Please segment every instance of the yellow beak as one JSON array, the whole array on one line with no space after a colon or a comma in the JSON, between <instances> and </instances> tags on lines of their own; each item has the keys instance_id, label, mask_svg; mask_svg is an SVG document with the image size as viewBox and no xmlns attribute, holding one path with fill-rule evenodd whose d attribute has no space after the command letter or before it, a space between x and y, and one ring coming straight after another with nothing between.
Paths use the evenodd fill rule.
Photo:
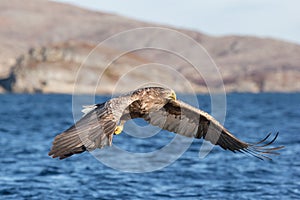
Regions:
<instances>
[{"instance_id":1,"label":"yellow beak","mask_svg":"<svg viewBox=\"0 0 300 200\"><path fill-rule=\"evenodd\" d=\"M170 96L170 97L172 100L176 100L177 99L176 94L173 90Z\"/></svg>"}]
</instances>

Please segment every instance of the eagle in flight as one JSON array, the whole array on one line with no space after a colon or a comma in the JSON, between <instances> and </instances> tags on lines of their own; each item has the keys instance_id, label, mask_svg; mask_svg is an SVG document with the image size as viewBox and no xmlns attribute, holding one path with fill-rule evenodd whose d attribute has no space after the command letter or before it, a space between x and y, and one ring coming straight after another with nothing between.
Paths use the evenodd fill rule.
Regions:
<instances>
[{"instance_id":1,"label":"eagle in flight","mask_svg":"<svg viewBox=\"0 0 300 200\"><path fill-rule=\"evenodd\" d=\"M83 111L85 114L81 119L68 129L55 137L49 156L56 157L63 159L85 151L90 151L107 146L111 146L112 142L113 136L121 133L125 122L131 119L137 118L141 118L153 125L172 132L188 137L201 138L232 152L241 152L250 154L260 159L270 159L267 154L279 154L275 151L283 148L283 146L275 147L267 147L277 139L278 132L271 141L267 142L271 134L270 132L262 141L253 144L244 142L238 139L225 128L215 119L207 113L199 109L193 107L181 101L176 99L176 95L174 91L170 89L159 87L148 87L142 88L115 98L113 98L103 103L86 107Z\"/></svg>"}]
</instances>

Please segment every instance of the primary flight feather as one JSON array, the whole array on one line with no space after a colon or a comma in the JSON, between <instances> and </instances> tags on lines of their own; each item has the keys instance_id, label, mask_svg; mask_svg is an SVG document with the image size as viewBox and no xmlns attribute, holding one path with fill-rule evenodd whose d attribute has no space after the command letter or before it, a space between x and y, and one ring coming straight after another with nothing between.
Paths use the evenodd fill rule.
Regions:
<instances>
[{"instance_id":1,"label":"primary flight feather","mask_svg":"<svg viewBox=\"0 0 300 200\"><path fill-rule=\"evenodd\" d=\"M242 152L250 154L261 159L269 159L266 154L279 154L275 151L283 148L283 146L269 148L268 146L276 140L278 132L270 142L267 141L271 134L269 134L262 140L254 144L247 143L240 140L233 135L209 114L199 109L193 107L177 99L174 90L158 87L148 87L139 89L129 93L109 100L103 103L86 107L83 111L85 114L81 119L68 129L55 137L49 156L56 157L63 159L75 154L81 153L87 150L90 151L107 146L111 146L112 142L113 136L121 133L125 122L131 119L138 118L142 118L151 124L161 128L187 137L202 138L212 143L212 144L221 146L223 149L235 152Z\"/></svg>"}]
</instances>

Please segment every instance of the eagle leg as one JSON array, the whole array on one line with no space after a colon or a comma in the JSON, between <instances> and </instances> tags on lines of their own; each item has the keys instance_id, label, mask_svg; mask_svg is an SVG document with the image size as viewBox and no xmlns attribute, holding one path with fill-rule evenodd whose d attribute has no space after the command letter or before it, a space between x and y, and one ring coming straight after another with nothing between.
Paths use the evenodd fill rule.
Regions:
<instances>
[{"instance_id":1,"label":"eagle leg","mask_svg":"<svg viewBox=\"0 0 300 200\"><path fill-rule=\"evenodd\" d=\"M114 133L114 135L116 135L120 134L123 130L124 125L126 121L125 120L121 120L118 126L116 126Z\"/></svg>"}]
</instances>

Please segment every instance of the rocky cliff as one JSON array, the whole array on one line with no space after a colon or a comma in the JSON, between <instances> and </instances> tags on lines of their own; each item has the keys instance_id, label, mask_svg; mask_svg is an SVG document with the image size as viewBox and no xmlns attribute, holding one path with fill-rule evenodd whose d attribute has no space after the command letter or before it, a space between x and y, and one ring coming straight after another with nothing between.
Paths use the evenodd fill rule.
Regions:
<instances>
[{"instance_id":1,"label":"rocky cliff","mask_svg":"<svg viewBox=\"0 0 300 200\"><path fill-rule=\"evenodd\" d=\"M193 71L187 62L184 62L177 57L161 51L143 50L128 53L115 60L117 55L122 54L122 48L133 43L142 45L150 44L155 41L149 40L142 40L138 37L129 37L124 41L120 41L121 49L113 45L99 47L95 49L99 43L113 35L134 28L160 26L142 22L115 15L91 11L68 5L42 0L30 0L26 1L10 0L1 0L0 5L0 92L14 92L71 93L75 91L79 93L108 93L114 90L125 91L134 88L137 84L141 85L151 82L158 82L169 85L179 91L186 91L186 85L181 82L176 74L180 73L183 79L188 81L196 92L207 92L205 78L212 80L217 76L212 72L205 73L207 77L203 78ZM290 43L278 40L266 38L231 36L221 37L213 37L194 31L171 28L189 36L204 47L217 65L220 72L227 92L289 92L300 91L300 45ZM166 48L172 49L175 42L180 45L178 38L169 36L157 35ZM175 74L170 69L161 71L161 67L158 63L168 65L174 69ZM191 48L185 48L186 52L194 58L198 56ZM213 87L220 87L217 79ZM93 55L86 60L92 51ZM205 66L205 61L199 65ZM147 34L141 37L148 38Z\"/></svg>"}]
</instances>

